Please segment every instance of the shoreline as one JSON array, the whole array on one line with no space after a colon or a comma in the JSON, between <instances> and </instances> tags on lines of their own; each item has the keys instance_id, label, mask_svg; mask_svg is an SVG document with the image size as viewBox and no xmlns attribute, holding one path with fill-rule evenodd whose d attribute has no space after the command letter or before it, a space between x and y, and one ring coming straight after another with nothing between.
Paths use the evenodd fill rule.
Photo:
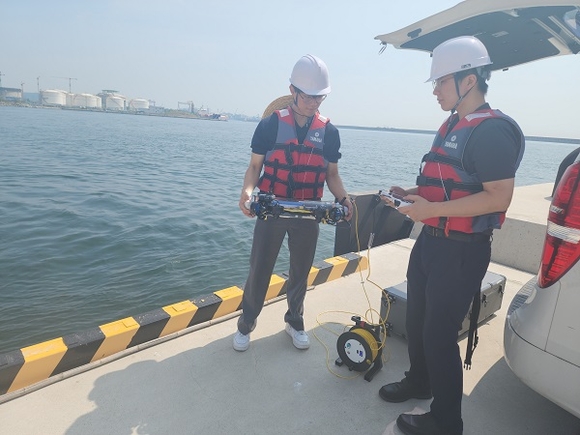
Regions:
<instances>
[{"instance_id":1,"label":"shoreline","mask_svg":"<svg viewBox=\"0 0 580 435\"><path fill-rule=\"evenodd\" d=\"M117 111L85 108L67 107L45 106L36 104L2 101L0 101L0 106L31 108L52 109L70 110L75 111L123 114L149 116L179 118L218 121L225 122L223 120L207 117L202 117L186 112L181 112L175 109L163 109L163 112L128 111L129 110ZM340 129L347 129L373 131L378 131L404 133L425 134L432 135L437 134L435 130L412 129L406 128L382 127L354 126L349 125L335 125ZM546 136L525 136L526 140L580 145L580 138L566 138ZM245 122L258 122L259 119L251 117L244 117L240 118L236 115L228 114L230 120L237 120Z\"/></svg>"},{"instance_id":2,"label":"shoreline","mask_svg":"<svg viewBox=\"0 0 580 435\"><path fill-rule=\"evenodd\" d=\"M356 126L340 125L336 125L337 128L342 129L351 129L375 131L382 131L404 133L426 134L433 135L437 133L435 130L407 129L402 128L380 127L368 127ZM544 136L525 136L525 140L536 141L549 142L562 143L575 144L580 145L580 139L570 138L563 138Z\"/></svg>"}]
</instances>

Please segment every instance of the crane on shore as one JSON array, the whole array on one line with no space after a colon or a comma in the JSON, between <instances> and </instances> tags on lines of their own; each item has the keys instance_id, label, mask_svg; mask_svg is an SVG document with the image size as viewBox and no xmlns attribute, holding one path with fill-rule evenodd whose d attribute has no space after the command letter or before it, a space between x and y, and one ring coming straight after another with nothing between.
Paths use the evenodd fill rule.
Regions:
<instances>
[{"instance_id":1,"label":"crane on shore","mask_svg":"<svg viewBox=\"0 0 580 435\"><path fill-rule=\"evenodd\" d=\"M178 110L182 109L181 108L181 105L185 105L188 107L188 111L191 113L194 113L194 105L193 101L188 101L186 102L178 102Z\"/></svg>"},{"instance_id":2,"label":"crane on shore","mask_svg":"<svg viewBox=\"0 0 580 435\"><path fill-rule=\"evenodd\" d=\"M56 77L54 78L66 79L68 80L69 86L69 93L72 93L72 83L71 85L72 80L78 80L77 78L71 77Z\"/></svg>"}]
</instances>

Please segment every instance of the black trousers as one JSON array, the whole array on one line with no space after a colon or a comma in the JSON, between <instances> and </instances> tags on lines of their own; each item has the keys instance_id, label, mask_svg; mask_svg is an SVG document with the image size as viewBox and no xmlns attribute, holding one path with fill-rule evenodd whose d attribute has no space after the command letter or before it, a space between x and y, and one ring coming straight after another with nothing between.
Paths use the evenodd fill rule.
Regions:
<instances>
[{"instance_id":1,"label":"black trousers","mask_svg":"<svg viewBox=\"0 0 580 435\"><path fill-rule=\"evenodd\" d=\"M417 239L411 254L407 272L407 309L406 326L408 337L408 350L411 365L407 377L414 384L422 388L430 388L433 394L430 412L438 423L452 434L463 434L463 425L461 407L463 388L462 362L457 341L459 331L475 294L480 291L482 281L490 262L491 248L491 241L466 242L437 237L422 232Z\"/></svg>"}]
</instances>

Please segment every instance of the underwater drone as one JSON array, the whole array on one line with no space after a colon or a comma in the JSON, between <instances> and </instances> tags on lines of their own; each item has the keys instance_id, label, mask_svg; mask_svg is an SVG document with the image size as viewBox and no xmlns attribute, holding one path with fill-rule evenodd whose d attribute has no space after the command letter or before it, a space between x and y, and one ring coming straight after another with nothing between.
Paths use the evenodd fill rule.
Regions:
<instances>
[{"instance_id":1,"label":"underwater drone","mask_svg":"<svg viewBox=\"0 0 580 435\"><path fill-rule=\"evenodd\" d=\"M257 218L264 220L268 218L304 218L317 220L316 222L335 225L346 217L346 211L345 207L337 203L332 202L314 201L297 201L277 199L273 194L260 193L253 196L251 201L246 205Z\"/></svg>"}]
</instances>

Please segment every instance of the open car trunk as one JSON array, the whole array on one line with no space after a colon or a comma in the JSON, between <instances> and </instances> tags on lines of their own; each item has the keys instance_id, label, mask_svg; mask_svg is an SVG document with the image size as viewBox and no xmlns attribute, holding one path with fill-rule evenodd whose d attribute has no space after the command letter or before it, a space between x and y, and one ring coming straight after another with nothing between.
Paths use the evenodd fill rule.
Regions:
<instances>
[{"instance_id":1,"label":"open car trunk","mask_svg":"<svg viewBox=\"0 0 580 435\"><path fill-rule=\"evenodd\" d=\"M394 32L374 37L385 45L390 44L397 48L420 50L430 52L441 43L453 37L469 35L475 36L484 43L493 62L491 70L500 70L544 58L561 55L578 53L580 49L580 0L466 0L451 8Z\"/></svg>"}]
</instances>

